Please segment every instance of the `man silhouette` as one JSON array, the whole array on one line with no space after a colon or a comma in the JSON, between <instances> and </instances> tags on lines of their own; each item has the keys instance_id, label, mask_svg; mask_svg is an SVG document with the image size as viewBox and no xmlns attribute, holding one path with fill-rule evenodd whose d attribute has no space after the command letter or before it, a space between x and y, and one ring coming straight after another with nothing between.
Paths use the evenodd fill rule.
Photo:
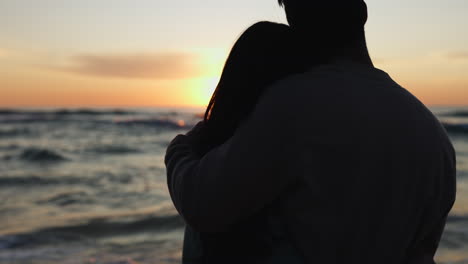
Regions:
<instances>
[{"instance_id":1,"label":"man silhouette","mask_svg":"<svg viewBox=\"0 0 468 264\"><path fill-rule=\"evenodd\" d=\"M304 58L319 59L322 65L276 83L267 90L248 120L239 128L231 139L202 157L197 157L192 151L191 142L197 135L197 129L175 138L168 148L166 158L169 189L176 208L192 228L201 232L226 232L233 225L274 204L280 220L284 224L286 237L293 249L290 253L296 263L363 263L395 264L400 263L421 264L432 263L448 214L455 200L455 157L453 148L444 129L430 111L416 98L390 78L385 72L374 68L366 47L364 28L367 18L367 8L362 0L278 0L284 6L288 21L297 38L298 47L303 53ZM283 263L274 257L264 259L263 263Z\"/></svg>"}]
</instances>

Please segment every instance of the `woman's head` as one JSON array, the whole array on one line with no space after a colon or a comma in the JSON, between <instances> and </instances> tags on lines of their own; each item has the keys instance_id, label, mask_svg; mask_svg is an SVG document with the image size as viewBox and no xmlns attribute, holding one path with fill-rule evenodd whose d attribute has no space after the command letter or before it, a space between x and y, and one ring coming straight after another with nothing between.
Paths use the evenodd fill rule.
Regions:
<instances>
[{"instance_id":1,"label":"woman's head","mask_svg":"<svg viewBox=\"0 0 468 264\"><path fill-rule=\"evenodd\" d=\"M295 52L290 28L286 25L268 22L259 22L250 27L242 34L233 47L226 61L220 80L207 108L205 116L207 131L207 140L216 145L222 143L230 137L239 124L254 108L265 88L292 73L300 71L301 65Z\"/></svg>"}]
</instances>

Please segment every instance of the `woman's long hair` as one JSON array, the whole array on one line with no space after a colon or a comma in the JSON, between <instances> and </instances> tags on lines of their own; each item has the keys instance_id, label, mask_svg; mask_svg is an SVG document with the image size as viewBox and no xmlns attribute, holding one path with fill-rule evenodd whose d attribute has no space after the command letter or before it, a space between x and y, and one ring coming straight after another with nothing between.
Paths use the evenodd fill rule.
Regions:
<instances>
[{"instance_id":1,"label":"woman's long hair","mask_svg":"<svg viewBox=\"0 0 468 264\"><path fill-rule=\"evenodd\" d=\"M299 72L302 65L299 61L299 55L295 53L291 29L286 25L269 22L258 22L249 28L242 34L233 47L227 59L219 82L210 100L204 116L205 126L200 140L199 153L204 154L214 147L223 143L232 136L238 126L253 110L265 89L270 85L292 73Z\"/></svg>"}]
</instances>

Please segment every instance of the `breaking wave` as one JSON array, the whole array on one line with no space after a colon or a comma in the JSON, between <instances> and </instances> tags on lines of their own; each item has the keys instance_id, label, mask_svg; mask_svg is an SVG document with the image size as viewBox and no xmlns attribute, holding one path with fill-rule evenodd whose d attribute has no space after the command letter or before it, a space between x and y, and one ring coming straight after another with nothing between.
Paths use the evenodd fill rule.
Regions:
<instances>
[{"instance_id":1,"label":"breaking wave","mask_svg":"<svg viewBox=\"0 0 468 264\"><path fill-rule=\"evenodd\" d=\"M11 137L25 136L29 136L33 134L33 133L30 129L24 128L15 128L11 129L0 129L0 138Z\"/></svg>"},{"instance_id":2,"label":"breaking wave","mask_svg":"<svg viewBox=\"0 0 468 264\"><path fill-rule=\"evenodd\" d=\"M468 117L468 110L457 110L459 111L454 111L443 114L443 116L452 117L459 117L463 118L464 117Z\"/></svg>"},{"instance_id":3,"label":"breaking wave","mask_svg":"<svg viewBox=\"0 0 468 264\"><path fill-rule=\"evenodd\" d=\"M73 192L63 193L57 194L42 200L37 201L37 204L48 204L48 205L52 204L58 206L63 207L76 204L89 204L95 202L90 196L87 192L81 191L79 192Z\"/></svg>"},{"instance_id":4,"label":"breaking wave","mask_svg":"<svg viewBox=\"0 0 468 264\"><path fill-rule=\"evenodd\" d=\"M468 124L456 124L444 123L444 126L448 133L453 134L464 135L468 135Z\"/></svg>"},{"instance_id":5,"label":"breaking wave","mask_svg":"<svg viewBox=\"0 0 468 264\"><path fill-rule=\"evenodd\" d=\"M20 186L28 186L51 185L67 184L71 185L80 184L90 185L97 182L99 180L93 180L84 178L74 177L50 178L46 178L38 176L17 177L13 176L9 176L5 177L0 177L0 187L5 186L3 187Z\"/></svg>"},{"instance_id":6,"label":"breaking wave","mask_svg":"<svg viewBox=\"0 0 468 264\"><path fill-rule=\"evenodd\" d=\"M459 249L464 247L468 242L468 229L466 228L468 225L468 215L449 215L444 233L441 240L441 246L448 248L455 249Z\"/></svg>"},{"instance_id":7,"label":"breaking wave","mask_svg":"<svg viewBox=\"0 0 468 264\"><path fill-rule=\"evenodd\" d=\"M60 116L83 115L89 116L106 115L130 115L137 114L140 112L122 110L118 109L112 110L102 110L82 109L70 110L66 109L52 110L44 110L40 111L28 110L20 110L4 109L0 109L0 115L8 116L9 115L27 115L31 116L38 115L49 115Z\"/></svg>"},{"instance_id":8,"label":"breaking wave","mask_svg":"<svg viewBox=\"0 0 468 264\"><path fill-rule=\"evenodd\" d=\"M95 238L148 232L149 231L166 231L184 227L184 222L180 216L176 215L154 216L155 215L142 218L130 220L118 219L119 220L97 218L84 223L70 226L60 227L55 227L47 228L27 233L0 237L0 249L13 249L29 247L40 245L73 242Z\"/></svg>"},{"instance_id":9,"label":"breaking wave","mask_svg":"<svg viewBox=\"0 0 468 264\"><path fill-rule=\"evenodd\" d=\"M152 119L136 119L122 120L116 121L116 124L126 126L149 126L162 128L171 129L181 129L187 127L187 124L182 120L175 121L167 119L161 119L156 118Z\"/></svg>"},{"instance_id":10,"label":"breaking wave","mask_svg":"<svg viewBox=\"0 0 468 264\"><path fill-rule=\"evenodd\" d=\"M90 149L88 150L91 152L101 154L113 154L111 155L126 154L138 153L142 152L138 149L120 145L103 145L101 146L97 146Z\"/></svg>"},{"instance_id":11,"label":"breaking wave","mask_svg":"<svg viewBox=\"0 0 468 264\"><path fill-rule=\"evenodd\" d=\"M47 149L33 148L30 148L23 150L19 157L22 160L32 162L57 162L65 161L69 160L65 157L53 151Z\"/></svg>"}]
</instances>

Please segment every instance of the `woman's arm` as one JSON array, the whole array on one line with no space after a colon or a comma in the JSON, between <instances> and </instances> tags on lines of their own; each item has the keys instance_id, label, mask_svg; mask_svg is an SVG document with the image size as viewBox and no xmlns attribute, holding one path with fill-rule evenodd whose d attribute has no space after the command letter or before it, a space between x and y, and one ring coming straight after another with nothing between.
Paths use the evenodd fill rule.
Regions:
<instances>
[{"instance_id":1,"label":"woman's arm","mask_svg":"<svg viewBox=\"0 0 468 264\"><path fill-rule=\"evenodd\" d=\"M198 231L207 232L225 231L232 224L256 212L272 201L286 188L294 181L294 176L286 173L288 162L292 158L291 129L282 104L282 99L273 94L262 100L250 117L236 132L234 136L222 145L213 149L200 159L191 148L191 138L193 134L177 136L171 143L167 150L166 161L169 190L176 208L188 223Z\"/></svg>"}]
</instances>

